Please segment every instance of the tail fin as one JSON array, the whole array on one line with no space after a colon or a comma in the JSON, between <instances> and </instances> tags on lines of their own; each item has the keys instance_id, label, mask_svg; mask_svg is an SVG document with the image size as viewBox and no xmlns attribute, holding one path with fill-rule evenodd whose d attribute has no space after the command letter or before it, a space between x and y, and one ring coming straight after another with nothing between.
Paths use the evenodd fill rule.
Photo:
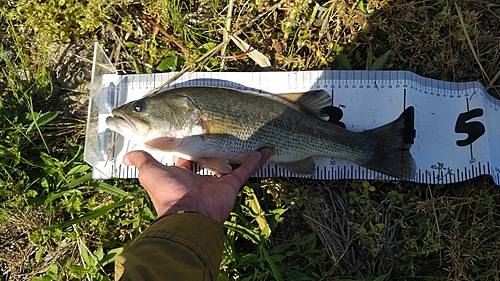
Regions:
<instances>
[{"instance_id":1,"label":"tail fin","mask_svg":"<svg viewBox=\"0 0 500 281\"><path fill-rule=\"evenodd\" d=\"M414 160L409 150L415 137L414 122L414 107L408 107L399 117L398 119L388 124L378 128L363 132L371 139L376 140L377 146L374 153L362 163L362 166L381 172L385 174L405 180L413 179L415 175L416 165Z\"/></svg>"}]
</instances>

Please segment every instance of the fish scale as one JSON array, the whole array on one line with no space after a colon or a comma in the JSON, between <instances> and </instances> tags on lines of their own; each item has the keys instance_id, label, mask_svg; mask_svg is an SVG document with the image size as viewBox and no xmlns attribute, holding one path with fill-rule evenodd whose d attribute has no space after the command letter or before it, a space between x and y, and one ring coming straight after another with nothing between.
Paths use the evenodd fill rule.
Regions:
<instances>
[{"instance_id":1,"label":"fish scale","mask_svg":"<svg viewBox=\"0 0 500 281\"><path fill-rule=\"evenodd\" d=\"M196 90L191 87L187 89L181 89L172 90L171 94L184 93L193 99L208 120L233 118L238 121L238 128L229 132L237 138L225 138L221 140L225 146L244 151L238 159L231 159L235 163L241 163L250 152L266 147L272 148L274 152L271 161L276 162L292 162L312 156L326 155L330 157L337 157L350 160L358 160L364 156L363 148L372 141L368 139L360 139L360 134L350 132L318 118L307 114L292 106L286 102L268 98L254 93L226 89L222 90L202 87ZM214 103L214 101L225 100L224 104ZM210 152L207 146L201 144L199 145ZM232 106L219 106L227 104ZM216 156L215 153L208 156Z\"/></svg>"}]
</instances>

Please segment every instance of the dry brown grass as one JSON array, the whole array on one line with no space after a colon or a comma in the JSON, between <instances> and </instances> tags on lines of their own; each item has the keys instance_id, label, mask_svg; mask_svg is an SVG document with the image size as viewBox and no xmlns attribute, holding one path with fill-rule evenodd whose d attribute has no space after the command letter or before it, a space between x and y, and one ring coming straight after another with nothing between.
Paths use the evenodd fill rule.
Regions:
<instances>
[{"instance_id":1,"label":"dry brown grass","mask_svg":"<svg viewBox=\"0 0 500 281\"><path fill-rule=\"evenodd\" d=\"M471 181L458 184L433 186L418 184L376 181L372 182L347 181L340 183L324 182L307 184L309 192L307 197L303 198L305 207L304 215L313 225L319 229L318 234L325 245L333 265L330 273L332 277L336 276L364 278L390 273L391 279L404 279L412 277L432 278L434 280L496 280L500 275L500 238L496 235L500 230L500 226L497 222L500 218L500 187L491 182L489 178L483 177Z\"/></svg>"}]
</instances>

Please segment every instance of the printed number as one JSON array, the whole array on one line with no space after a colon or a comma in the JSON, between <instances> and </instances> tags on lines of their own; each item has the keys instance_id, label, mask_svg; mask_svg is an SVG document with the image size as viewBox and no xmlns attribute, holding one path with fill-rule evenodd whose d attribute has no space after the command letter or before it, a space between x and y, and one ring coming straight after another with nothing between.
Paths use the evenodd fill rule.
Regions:
<instances>
[{"instance_id":1,"label":"printed number","mask_svg":"<svg viewBox=\"0 0 500 281\"><path fill-rule=\"evenodd\" d=\"M330 165L332 166L336 165L336 161L332 158L329 162Z\"/></svg>"},{"instance_id":2,"label":"printed number","mask_svg":"<svg viewBox=\"0 0 500 281\"><path fill-rule=\"evenodd\" d=\"M483 110L479 108L463 113L461 113L458 117L455 128L455 133L465 133L468 135L466 139L461 140L457 140L456 143L459 146L466 146L472 143L480 137L485 133L485 128L482 123L477 121L466 122L473 118L483 116Z\"/></svg>"},{"instance_id":3,"label":"printed number","mask_svg":"<svg viewBox=\"0 0 500 281\"><path fill-rule=\"evenodd\" d=\"M496 173L500 173L500 168L499 167L495 167L495 171Z\"/></svg>"},{"instance_id":4,"label":"printed number","mask_svg":"<svg viewBox=\"0 0 500 281\"><path fill-rule=\"evenodd\" d=\"M475 158L471 158L469 162L471 164L472 164L476 163L476 159Z\"/></svg>"}]
</instances>

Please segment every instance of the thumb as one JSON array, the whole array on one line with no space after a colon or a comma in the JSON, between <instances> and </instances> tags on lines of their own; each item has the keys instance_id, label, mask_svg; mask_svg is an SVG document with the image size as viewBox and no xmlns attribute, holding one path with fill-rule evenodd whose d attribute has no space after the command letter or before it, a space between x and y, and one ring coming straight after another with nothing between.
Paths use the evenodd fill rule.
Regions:
<instances>
[{"instance_id":1,"label":"thumb","mask_svg":"<svg viewBox=\"0 0 500 281\"><path fill-rule=\"evenodd\" d=\"M123 163L128 166L134 166L138 168L139 170L141 165L147 162L157 162L150 154L144 151L139 150L137 151L132 151L126 154L123 159Z\"/></svg>"}]
</instances>

